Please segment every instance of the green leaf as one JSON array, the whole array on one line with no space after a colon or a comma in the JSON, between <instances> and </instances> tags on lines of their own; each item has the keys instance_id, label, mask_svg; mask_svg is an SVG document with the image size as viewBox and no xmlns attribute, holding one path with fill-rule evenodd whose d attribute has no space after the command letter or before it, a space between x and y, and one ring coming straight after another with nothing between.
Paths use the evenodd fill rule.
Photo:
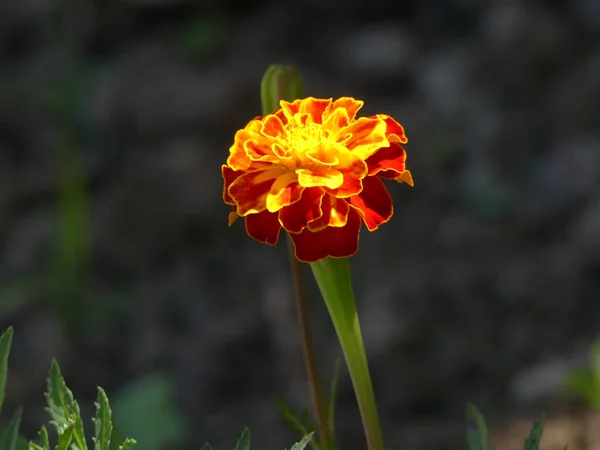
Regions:
<instances>
[{"instance_id":1,"label":"green leaf","mask_svg":"<svg viewBox=\"0 0 600 450\"><path fill-rule=\"evenodd\" d=\"M50 423L55 426L59 434L74 422L74 417L78 412L78 406L73 397L72 393L68 388L62 375L57 361L53 359L51 365L47 382L46 400L48 405L46 409L52 419Z\"/></svg>"},{"instance_id":2,"label":"green leaf","mask_svg":"<svg viewBox=\"0 0 600 450\"><path fill-rule=\"evenodd\" d=\"M294 444L290 450L304 450L309 443L312 439L314 432L312 432L305 435L300 442Z\"/></svg>"},{"instance_id":3,"label":"green leaf","mask_svg":"<svg viewBox=\"0 0 600 450\"><path fill-rule=\"evenodd\" d=\"M39 433L39 437L40 447L44 449L45 450L50 450L50 446L48 433L46 427L44 426L43 425Z\"/></svg>"},{"instance_id":4,"label":"green leaf","mask_svg":"<svg viewBox=\"0 0 600 450\"><path fill-rule=\"evenodd\" d=\"M50 423L56 427L59 438L59 446L66 441L61 441L62 435L70 429L68 438L73 447L73 450L87 450L87 445L84 432L83 422L80 413L80 408L71 391L67 386L61 373L57 360L52 360L47 386L46 398L48 406L46 409L49 413L52 419Z\"/></svg>"},{"instance_id":5,"label":"green leaf","mask_svg":"<svg viewBox=\"0 0 600 450\"><path fill-rule=\"evenodd\" d=\"M470 450L489 450L489 435L487 426L483 416L474 404L468 404L466 413L467 423L467 441Z\"/></svg>"},{"instance_id":6,"label":"green leaf","mask_svg":"<svg viewBox=\"0 0 600 450\"><path fill-rule=\"evenodd\" d=\"M62 433L59 433L58 444L56 447L56 450L67 450L73 439L74 429L74 423L71 423L70 425L62 429Z\"/></svg>"},{"instance_id":7,"label":"green leaf","mask_svg":"<svg viewBox=\"0 0 600 450\"><path fill-rule=\"evenodd\" d=\"M98 387L98 393L96 405L96 416L94 420L95 433L94 442L94 450L109 450L111 441L113 426L111 418L111 411L108 398L104 390L100 387Z\"/></svg>"},{"instance_id":8,"label":"green leaf","mask_svg":"<svg viewBox=\"0 0 600 450\"><path fill-rule=\"evenodd\" d=\"M87 445L83 423L82 419L79 413L79 409L77 407L77 411L75 419L73 434L73 442L72 444L73 450L87 450Z\"/></svg>"},{"instance_id":9,"label":"green leaf","mask_svg":"<svg viewBox=\"0 0 600 450\"><path fill-rule=\"evenodd\" d=\"M244 428L240 437L236 445L235 450L249 450L250 448L250 431L248 428Z\"/></svg>"},{"instance_id":10,"label":"green leaf","mask_svg":"<svg viewBox=\"0 0 600 450\"><path fill-rule=\"evenodd\" d=\"M137 446L140 450L158 450L164 447L173 447L183 441L186 435L185 423L174 401L174 387L172 379L158 373L149 375L133 382L124 388L112 398L112 409L113 417L121 433L127 436L136 436Z\"/></svg>"},{"instance_id":11,"label":"green leaf","mask_svg":"<svg viewBox=\"0 0 600 450\"><path fill-rule=\"evenodd\" d=\"M333 376L330 387L329 397L328 404L328 418L330 430L330 433L333 437L335 434L335 408L336 398L340 372L340 360L336 359Z\"/></svg>"},{"instance_id":12,"label":"green leaf","mask_svg":"<svg viewBox=\"0 0 600 450\"><path fill-rule=\"evenodd\" d=\"M5 390L7 377L8 367L8 359L9 357L13 334L13 328L9 327L2 335L0 338L0 410L3 404L5 396Z\"/></svg>"},{"instance_id":13,"label":"green leaf","mask_svg":"<svg viewBox=\"0 0 600 450\"><path fill-rule=\"evenodd\" d=\"M202 446L201 450L212 450L212 447L210 443L207 442Z\"/></svg>"},{"instance_id":14,"label":"green leaf","mask_svg":"<svg viewBox=\"0 0 600 450\"><path fill-rule=\"evenodd\" d=\"M0 450L16 450L19 435L18 433L21 420L22 413L22 409L18 408L16 412L10 422L8 428L4 431L1 439L0 440Z\"/></svg>"},{"instance_id":15,"label":"green leaf","mask_svg":"<svg viewBox=\"0 0 600 450\"><path fill-rule=\"evenodd\" d=\"M127 438L121 446L119 446L119 450L132 450L134 446L137 442L135 439Z\"/></svg>"},{"instance_id":16,"label":"green leaf","mask_svg":"<svg viewBox=\"0 0 600 450\"><path fill-rule=\"evenodd\" d=\"M309 433L308 428L308 415L306 411L301 411L302 417L299 417L299 414L294 414L282 398L278 397L275 401L278 408L282 413L285 420L296 430L305 435Z\"/></svg>"},{"instance_id":17,"label":"green leaf","mask_svg":"<svg viewBox=\"0 0 600 450\"><path fill-rule=\"evenodd\" d=\"M529 435L525 440L524 445L524 450L538 450L539 446L542 436L543 430L544 416L542 415L532 423L533 425Z\"/></svg>"}]
</instances>

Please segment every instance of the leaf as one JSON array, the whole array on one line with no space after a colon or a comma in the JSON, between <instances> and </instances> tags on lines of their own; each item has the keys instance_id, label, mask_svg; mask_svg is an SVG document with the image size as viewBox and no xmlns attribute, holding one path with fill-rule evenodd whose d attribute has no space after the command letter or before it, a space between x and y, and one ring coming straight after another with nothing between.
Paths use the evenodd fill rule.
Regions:
<instances>
[{"instance_id":1,"label":"leaf","mask_svg":"<svg viewBox=\"0 0 600 450\"><path fill-rule=\"evenodd\" d=\"M98 387L98 393L96 405L96 416L94 420L95 435L94 440L94 450L109 450L111 441L113 426L111 418L111 411L108 398L104 390L100 387Z\"/></svg>"},{"instance_id":2,"label":"leaf","mask_svg":"<svg viewBox=\"0 0 600 450\"><path fill-rule=\"evenodd\" d=\"M5 396L5 390L7 377L8 367L8 359L9 357L13 334L13 328L9 327L2 335L0 338L0 410L2 406Z\"/></svg>"},{"instance_id":3,"label":"leaf","mask_svg":"<svg viewBox=\"0 0 600 450\"><path fill-rule=\"evenodd\" d=\"M308 422L308 415L306 411L299 412L304 416L299 419L298 415L291 411L288 406L282 398L278 397L275 400L277 406L283 414L285 420L296 430L305 435L309 434L307 420Z\"/></svg>"},{"instance_id":4,"label":"leaf","mask_svg":"<svg viewBox=\"0 0 600 450\"><path fill-rule=\"evenodd\" d=\"M127 438L121 446L119 446L119 450L131 450L137 442L135 439Z\"/></svg>"},{"instance_id":5,"label":"leaf","mask_svg":"<svg viewBox=\"0 0 600 450\"><path fill-rule=\"evenodd\" d=\"M51 365L47 382L46 400L48 405L46 409L52 419L50 423L55 426L59 434L73 422L74 408L78 408L72 393L68 388L62 375L57 361L53 359Z\"/></svg>"},{"instance_id":6,"label":"leaf","mask_svg":"<svg viewBox=\"0 0 600 450\"><path fill-rule=\"evenodd\" d=\"M73 438L74 442L72 444L73 450L87 450L87 445L83 423L82 419L79 413L79 408L77 408L73 433Z\"/></svg>"},{"instance_id":7,"label":"leaf","mask_svg":"<svg viewBox=\"0 0 600 450\"><path fill-rule=\"evenodd\" d=\"M46 427L42 425L41 431L40 429L39 436L40 448L44 449L45 450L50 450L50 446L48 433Z\"/></svg>"},{"instance_id":8,"label":"leaf","mask_svg":"<svg viewBox=\"0 0 600 450\"><path fill-rule=\"evenodd\" d=\"M236 445L235 450L249 450L250 448L250 431L248 428L244 428L240 437Z\"/></svg>"},{"instance_id":9,"label":"leaf","mask_svg":"<svg viewBox=\"0 0 600 450\"><path fill-rule=\"evenodd\" d=\"M466 414L467 422L467 441L470 450L489 450L489 435L487 426L483 416L474 404L467 404L467 410Z\"/></svg>"},{"instance_id":10,"label":"leaf","mask_svg":"<svg viewBox=\"0 0 600 450\"><path fill-rule=\"evenodd\" d=\"M330 431L330 433L333 437L335 434L335 407L337 391L337 386L339 381L340 369L340 359L338 358L335 363L333 377L331 382L328 403L328 416Z\"/></svg>"},{"instance_id":11,"label":"leaf","mask_svg":"<svg viewBox=\"0 0 600 450\"><path fill-rule=\"evenodd\" d=\"M305 435L300 442L294 444L290 450L304 450L309 443L312 439L314 432Z\"/></svg>"},{"instance_id":12,"label":"leaf","mask_svg":"<svg viewBox=\"0 0 600 450\"><path fill-rule=\"evenodd\" d=\"M112 404L112 413L120 431L126 436L136 436L137 446L140 450L158 450L164 447L173 447L182 442L186 435L186 431L183 424L185 423L174 401L174 386L171 379L161 374L155 373L135 381L124 388L113 397Z\"/></svg>"},{"instance_id":13,"label":"leaf","mask_svg":"<svg viewBox=\"0 0 600 450\"><path fill-rule=\"evenodd\" d=\"M544 416L540 414L540 417L536 419L533 423L533 425L529 435L525 440L524 445L524 450L538 450L539 446L542 436L543 430Z\"/></svg>"},{"instance_id":14,"label":"leaf","mask_svg":"<svg viewBox=\"0 0 600 450\"><path fill-rule=\"evenodd\" d=\"M204 443L204 444L201 448L201 450L212 450L212 448L211 444L207 442L208 443Z\"/></svg>"},{"instance_id":15,"label":"leaf","mask_svg":"<svg viewBox=\"0 0 600 450\"><path fill-rule=\"evenodd\" d=\"M0 441L0 450L16 450L18 440L19 436L18 432L21 420L22 411L19 407L10 422L8 427L4 432Z\"/></svg>"},{"instance_id":16,"label":"leaf","mask_svg":"<svg viewBox=\"0 0 600 450\"><path fill-rule=\"evenodd\" d=\"M72 423L63 429L61 433L59 433L58 445L56 446L56 450L67 450L72 441L73 436L74 432L74 423Z\"/></svg>"},{"instance_id":17,"label":"leaf","mask_svg":"<svg viewBox=\"0 0 600 450\"><path fill-rule=\"evenodd\" d=\"M50 423L56 427L59 438L59 447L63 442L61 440L62 434L68 432L65 430L70 429L69 443L72 443L74 450L87 450L87 446L83 424L78 403L74 398L73 394L66 384L56 360L52 360L48 381L46 397L48 406L46 409L49 413L52 419Z\"/></svg>"}]
</instances>

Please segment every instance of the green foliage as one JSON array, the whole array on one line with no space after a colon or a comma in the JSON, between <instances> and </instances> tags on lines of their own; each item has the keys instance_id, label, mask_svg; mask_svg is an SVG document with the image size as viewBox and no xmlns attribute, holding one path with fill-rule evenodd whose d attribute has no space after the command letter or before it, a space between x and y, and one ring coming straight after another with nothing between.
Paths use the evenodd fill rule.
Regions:
<instances>
[{"instance_id":1,"label":"green foliage","mask_svg":"<svg viewBox=\"0 0 600 450\"><path fill-rule=\"evenodd\" d=\"M54 359L51 365L47 386L46 398L48 407L46 408L51 418L50 424L56 428L58 435L58 443L56 450L88 450L79 406L71 391L67 386L57 363ZM98 396L96 404L96 416L93 420L95 427L94 450L109 450L113 429L110 406L105 393L102 388L98 388ZM30 450L49 450L48 434L43 426L40 435L40 444L30 444ZM128 438L122 447L131 448L136 442Z\"/></svg>"},{"instance_id":2,"label":"green foliage","mask_svg":"<svg viewBox=\"0 0 600 450\"><path fill-rule=\"evenodd\" d=\"M485 419L476 406L468 403L466 412L467 426L467 441L469 450L489 450L489 433ZM542 437L544 417L540 415L533 423L532 429L524 442L523 450L538 450L540 442Z\"/></svg>"},{"instance_id":3,"label":"green foliage","mask_svg":"<svg viewBox=\"0 0 600 450\"><path fill-rule=\"evenodd\" d=\"M340 372L340 361L341 360L337 359L335 365L332 380L330 385L330 389L328 403L328 417L331 437L335 435L335 408L336 398ZM306 432L305 435L309 435Z\"/></svg>"},{"instance_id":4,"label":"green foliage","mask_svg":"<svg viewBox=\"0 0 600 450\"><path fill-rule=\"evenodd\" d=\"M285 420L289 423L292 428L306 436L306 435L310 434L310 429L314 429L316 427L310 421L308 411L304 410L296 411L297 412L292 411L282 398L276 398L275 401L278 408L282 413ZM314 450L322 450L319 442L311 441L311 445Z\"/></svg>"},{"instance_id":5,"label":"green foliage","mask_svg":"<svg viewBox=\"0 0 600 450\"><path fill-rule=\"evenodd\" d=\"M467 425L467 441L470 450L489 450L489 433L485 419L476 406L472 404L468 404L466 413Z\"/></svg>"},{"instance_id":6,"label":"green foliage","mask_svg":"<svg viewBox=\"0 0 600 450\"><path fill-rule=\"evenodd\" d=\"M304 450L309 443L311 442L314 432L312 432L307 434L302 438L300 442L294 444L290 450Z\"/></svg>"},{"instance_id":7,"label":"green foliage","mask_svg":"<svg viewBox=\"0 0 600 450\"><path fill-rule=\"evenodd\" d=\"M235 450L249 450L250 448L250 432L248 428L244 428L242 432L242 434L238 440L236 445Z\"/></svg>"},{"instance_id":8,"label":"green foliage","mask_svg":"<svg viewBox=\"0 0 600 450\"><path fill-rule=\"evenodd\" d=\"M184 421L179 412L174 401L174 387L171 379L161 374L151 374L128 385L115 395L113 399L113 411L121 431L130 436L135 436L138 442L137 449L142 450L158 450L164 447L172 447L183 441L186 436L186 431L183 425Z\"/></svg>"},{"instance_id":9,"label":"green foliage","mask_svg":"<svg viewBox=\"0 0 600 450\"><path fill-rule=\"evenodd\" d=\"M23 409L19 408L14 415L7 428L4 430L0 439L0 450L16 450L18 446L19 440L19 428L21 420L22 410Z\"/></svg>"},{"instance_id":10,"label":"green foliage","mask_svg":"<svg viewBox=\"0 0 600 450\"><path fill-rule=\"evenodd\" d=\"M590 364L585 370L575 371L568 375L565 382L565 391L569 394L585 401L594 408L600 410L600 338L595 344L592 349L590 357Z\"/></svg>"},{"instance_id":11,"label":"green foliage","mask_svg":"<svg viewBox=\"0 0 600 450\"><path fill-rule=\"evenodd\" d=\"M5 396L5 389L7 377L8 367L8 361L13 335L13 330L10 326L0 337L0 411L3 404Z\"/></svg>"},{"instance_id":12,"label":"green foliage","mask_svg":"<svg viewBox=\"0 0 600 450\"><path fill-rule=\"evenodd\" d=\"M524 446L524 450L538 450L542 435L543 431L543 426L544 418L545 417L541 416L533 422L533 426L528 437L525 440Z\"/></svg>"}]
</instances>

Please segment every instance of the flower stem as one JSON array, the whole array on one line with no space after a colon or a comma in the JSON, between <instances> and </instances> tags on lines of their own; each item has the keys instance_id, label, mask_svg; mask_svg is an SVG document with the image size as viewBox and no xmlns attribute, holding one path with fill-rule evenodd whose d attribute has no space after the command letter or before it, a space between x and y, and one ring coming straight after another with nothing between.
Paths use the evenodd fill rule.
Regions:
<instances>
[{"instance_id":1,"label":"flower stem","mask_svg":"<svg viewBox=\"0 0 600 450\"><path fill-rule=\"evenodd\" d=\"M326 304L340 343L348 368L354 389L363 424L368 450L383 450L384 446L378 415L376 403L373 390L354 297L349 263L348 259L328 258L311 264L311 268Z\"/></svg>"},{"instance_id":2,"label":"flower stem","mask_svg":"<svg viewBox=\"0 0 600 450\"><path fill-rule=\"evenodd\" d=\"M318 432L322 446L322 450L330 450L334 449L331 429L326 411L326 405L319 374L316 352L311 329L308 311L308 302L302 275L302 265L295 256L294 247L290 237L288 235L288 245L293 283L294 287L299 326L301 333L303 352L313 409L314 417L317 423ZM269 114L278 109L280 100L292 101L302 96L302 80L299 71L293 67L289 66L272 65L266 70L261 83L261 96L263 115Z\"/></svg>"},{"instance_id":3,"label":"flower stem","mask_svg":"<svg viewBox=\"0 0 600 450\"><path fill-rule=\"evenodd\" d=\"M302 264L295 256L293 244L290 237L288 235L288 244L291 268L299 326L301 333L303 352L306 369L310 390L310 394L315 418L323 450L331 450L333 447L333 441L326 411L326 406L321 383L318 366L315 347L310 324L310 320L308 308L308 300L303 280L302 269Z\"/></svg>"}]
</instances>

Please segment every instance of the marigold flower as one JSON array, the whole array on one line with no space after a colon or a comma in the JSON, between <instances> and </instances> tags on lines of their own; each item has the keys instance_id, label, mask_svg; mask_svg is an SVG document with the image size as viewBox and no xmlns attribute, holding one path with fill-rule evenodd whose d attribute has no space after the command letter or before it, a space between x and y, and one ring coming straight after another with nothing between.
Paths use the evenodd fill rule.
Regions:
<instances>
[{"instance_id":1,"label":"marigold flower","mask_svg":"<svg viewBox=\"0 0 600 450\"><path fill-rule=\"evenodd\" d=\"M229 216L230 225L239 217L244 217L248 235L261 242L273 245L277 242L282 227L289 233L294 243L296 257L303 262L315 262L327 257L348 257L357 253L361 221L372 232L393 216L392 200L381 178L392 179L414 186L411 174L405 167L406 153L401 144L408 143L403 127L391 117L381 114L356 119L356 114L363 105L362 101L347 97L336 99L318 99L310 97L292 102L280 101L281 109L263 117L257 117L236 133L227 163L221 167L224 183L224 202L234 207Z\"/></svg>"}]
</instances>

